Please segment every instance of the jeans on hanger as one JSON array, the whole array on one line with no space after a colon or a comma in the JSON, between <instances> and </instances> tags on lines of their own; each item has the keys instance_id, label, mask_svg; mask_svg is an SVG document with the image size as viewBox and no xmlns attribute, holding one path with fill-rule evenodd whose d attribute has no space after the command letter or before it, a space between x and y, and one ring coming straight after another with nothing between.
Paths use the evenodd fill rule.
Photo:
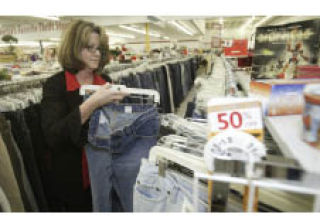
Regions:
<instances>
[{"instance_id":1,"label":"jeans on hanger","mask_svg":"<svg viewBox=\"0 0 320 221\"><path fill-rule=\"evenodd\" d=\"M174 113L175 109L174 100L173 81L172 83L169 65L165 65L163 66L166 74L168 90L169 95L170 109L170 113Z\"/></svg>"},{"instance_id":2,"label":"jeans on hanger","mask_svg":"<svg viewBox=\"0 0 320 221\"><path fill-rule=\"evenodd\" d=\"M189 205L193 210L193 186L192 179L184 177L184 176L169 170L167 170L164 177L158 176L158 167L151 163L145 159L143 159L134 189L134 212L183 212L184 207ZM199 186L198 205L198 212L205 212L208 207L207 200L208 198L206 186Z\"/></svg>"},{"instance_id":3,"label":"jeans on hanger","mask_svg":"<svg viewBox=\"0 0 320 221\"><path fill-rule=\"evenodd\" d=\"M93 210L97 212L112 212L112 205L111 188L115 190L120 200L121 205L125 212L129 212L133 211L133 188L140 166L141 159L148 157L150 148L156 144L160 125L158 111L151 105L141 105L109 104L95 111L91 117L89 122L88 143L85 148L88 162L93 204Z\"/></svg>"},{"instance_id":4,"label":"jeans on hanger","mask_svg":"<svg viewBox=\"0 0 320 221\"><path fill-rule=\"evenodd\" d=\"M191 78L193 83L196 77L196 72L197 68L195 59L193 58L192 58L190 63L191 65Z\"/></svg>"},{"instance_id":5,"label":"jeans on hanger","mask_svg":"<svg viewBox=\"0 0 320 221\"><path fill-rule=\"evenodd\" d=\"M179 63L175 63L173 64L168 64L170 73L171 82L172 82L173 92L174 106L178 108L183 99L183 92L181 78L181 69Z\"/></svg>"},{"instance_id":6,"label":"jeans on hanger","mask_svg":"<svg viewBox=\"0 0 320 221\"><path fill-rule=\"evenodd\" d=\"M180 63L181 77L182 93L182 97L185 98L187 94L188 90L186 82L187 80L186 72L185 71L183 62Z\"/></svg>"},{"instance_id":7,"label":"jeans on hanger","mask_svg":"<svg viewBox=\"0 0 320 221\"><path fill-rule=\"evenodd\" d=\"M191 68L190 61L192 60L187 60L189 61L184 62L184 67L186 75L186 79L185 83L187 87L188 92L190 90L193 84L192 79L191 72Z\"/></svg>"},{"instance_id":8,"label":"jeans on hanger","mask_svg":"<svg viewBox=\"0 0 320 221\"><path fill-rule=\"evenodd\" d=\"M155 87L151 74L152 76L152 72L150 71L146 71L142 73L139 73L141 81L141 88L146 89L156 89L156 87Z\"/></svg>"},{"instance_id":9,"label":"jeans on hanger","mask_svg":"<svg viewBox=\"0 0 320 221\"><path fill-rule=\"evenodd\" d=\"M164 66L157 68L155 71L155 75L158 81L160 97L160 106L163 114L164 113L170 113L170 100L167 82L167 77L165 71L165 67Z\"/></svg>"}]
</instances>

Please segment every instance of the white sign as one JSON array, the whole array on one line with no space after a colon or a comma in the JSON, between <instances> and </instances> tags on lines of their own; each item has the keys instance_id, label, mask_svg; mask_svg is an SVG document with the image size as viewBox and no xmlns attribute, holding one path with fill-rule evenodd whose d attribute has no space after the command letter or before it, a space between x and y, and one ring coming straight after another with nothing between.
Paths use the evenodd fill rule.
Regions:
<instances>
[{"instance_id":1,"label":"white sign","mask_svg":"<svg viewBox=\"0 0 320 221\"><path fill-rule=\"evenodd\" d=\"M218 132L223 131L228 129L251 130L263 129L262 120L262 116L261 109L259 108L247 108L245 109L238 109L228 110L216 112L212 112L208 114L208 118L210 123L210 132Z\"/></svg>"},{"instance_id":2,"label":"white sign","mask_svg":"<svg viewBox=\"0 0 320 221\"><path fill-rule=\"evenodd\" d=\"M262 157L266 156L266 149L263 143L262 143L257 139L251 135L247 133L241 131L231 130L227 130L229 131L222 132L210 139L206 145L204 151L204 155L205 161L209 170L212 171L214 170L214 159L229 160L237 160L255 162L260 161Z\"/></svg>"},{"instance_id":3,"label":"white sign","mask_svg":"<svg viewBox=\"0 0 320 221\"><path fill-rule=\"evenodd\" d=\"M261 102L257 99L249 98L214 98L208 102L208 120L210 128L210 132L213 133L219 132L231 129L238 130L259 130L263 131L262 114Z\"/></svg>"}]
</instances>

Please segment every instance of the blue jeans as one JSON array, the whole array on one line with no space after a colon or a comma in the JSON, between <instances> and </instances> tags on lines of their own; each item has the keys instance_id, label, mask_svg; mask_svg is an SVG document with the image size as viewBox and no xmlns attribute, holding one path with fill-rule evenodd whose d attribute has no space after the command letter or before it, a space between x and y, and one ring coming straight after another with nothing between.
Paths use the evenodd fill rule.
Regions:
<instances>
[{"instance_id":1,"label":"blue jeans","mask_svg":"<svg viewBox=\"0 0 320 221\"><path fill-rule=\"evenodd\" d=\"M158 167L143 159L139 174L136 183L134 193L134 204L133 202L134 212L182 212L185 205L189 205L193 206L193 197L192 180L179 174L169 170L166 171L165 177L158 176ZM207 202L208 196L206 187L199 185L198 212L206 212L208 207Z\"/></svg>"},{"instance_id":2,"label":"blue jeans","mask_svg":"<svg viewBox=\"0 0 320 221\"><path fill-rule=\"evenodd\" d=\"M156 144L158 134L160 125L159 119L159 115L156 109L150 105L132 105L130 106L122 104L111 104L103 107L94 112L89 122L88 143L85 148L88 162L93 204L93 211L98 212L112 212L112 204L111 189L114 188L120 200L122 206L125 212L129 212L133 211L133 189L140 166L141 159L148 157L150 148Z\"/></svg>"}]
</instances>

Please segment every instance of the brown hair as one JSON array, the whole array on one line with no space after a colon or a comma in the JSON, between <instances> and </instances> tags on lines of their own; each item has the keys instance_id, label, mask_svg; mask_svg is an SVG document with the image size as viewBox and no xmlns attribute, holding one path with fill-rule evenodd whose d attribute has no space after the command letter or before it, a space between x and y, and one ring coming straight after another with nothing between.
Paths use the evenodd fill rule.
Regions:
<instances>
[{"instance_id":1,"label":"brown hair","mask_svg":"<svg viewBox=\"0 0 320 221\"><path fill-rule=\"evenodd\" d=\"M109 46L108 42L108 38L104 31L102 27L97 26L92 23L81 20L76 20L69 25L65 31L59 50L58 54L58 58L59 62L64 69L69 71L74 74L83 69L85 65L81 58L81 50L88 46L89 38L91 33L95 33L99 34L100 38L100 52L101 56L99 66L96 72L100 74L103 68L108 62Z\"/></svg>"}]
</instances>

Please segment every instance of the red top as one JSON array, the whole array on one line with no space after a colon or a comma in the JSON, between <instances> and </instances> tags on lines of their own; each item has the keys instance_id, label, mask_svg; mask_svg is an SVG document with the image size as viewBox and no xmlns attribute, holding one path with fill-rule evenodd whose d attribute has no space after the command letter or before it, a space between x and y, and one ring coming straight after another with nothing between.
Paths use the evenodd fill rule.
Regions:
<instances>
[{"instance_id":1,"label":"red top","mask_svg":"<svg viewBox=\"0 0 320 221\"><path fill-rule=\"evenodd\" d=\"M86 155L83 147L82 152L82 170L83 184L83 188L86 189L90 186L89 174L88 169L88 165ZM65 71L66 86L66 90L69 91L74 91L80 88L81 86L77 80L76 75L69 73L71 72ZM94 74L93 85L102 85L106 83L106 82L103 78L96 74Z\"/></svg>"}]
</instances>

